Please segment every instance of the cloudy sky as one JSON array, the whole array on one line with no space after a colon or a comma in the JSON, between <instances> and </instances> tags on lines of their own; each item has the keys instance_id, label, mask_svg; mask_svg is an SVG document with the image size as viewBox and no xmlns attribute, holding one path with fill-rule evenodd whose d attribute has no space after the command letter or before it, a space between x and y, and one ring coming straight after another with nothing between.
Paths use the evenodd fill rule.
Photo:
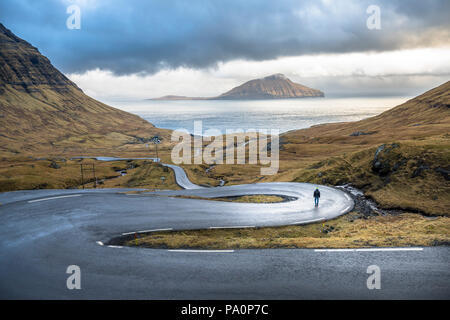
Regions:
<instances>
[{"instance_id":1,"label":"cloudy sky","mask_svg":"<svg viewBox=\"0 0 450 320\"><path fill-rule=\"evenodd\" d=\"M295 81L322 90L328 95L358 96L373 95L415 95L450 79L450 1L394 0L345 1L315 0L244 0L208 1L204 0L166 1L99 0L0 0L0 22L36 47L51 60L53 64L79 85L86 93L105 101L148 98L171 94L194 96L215 96L247 80L276 73L283 73ZM381 29L368 29L366 20L372 15L366 11L371 4L380 7ZM69 29L66 22L71 15L66 9L75 4L80 10L80 29Z\"/></svg>"}]
</instances>

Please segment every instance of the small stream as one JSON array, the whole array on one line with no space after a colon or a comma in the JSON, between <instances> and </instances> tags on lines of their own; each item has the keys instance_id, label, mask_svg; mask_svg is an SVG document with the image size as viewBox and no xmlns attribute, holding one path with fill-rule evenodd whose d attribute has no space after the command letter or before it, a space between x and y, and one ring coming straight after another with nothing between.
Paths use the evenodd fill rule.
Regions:
<instances>
[{"instance_id":1,"label":"small stream","mask_svg":"<svg viewBox=\"0 0 450 320\"><path fill-rule=\"evenodd\" d=\"M354 187L349 184L344 185L336 186L336 188L343 190L349 193L352 197L355 203L354 210L366 216L381 215L396 214L400 214L406 211L401 210L383 209L379 208L376 202L369 198L364 195L363 191L360 190Z\"/></svg>"}]
</instances>

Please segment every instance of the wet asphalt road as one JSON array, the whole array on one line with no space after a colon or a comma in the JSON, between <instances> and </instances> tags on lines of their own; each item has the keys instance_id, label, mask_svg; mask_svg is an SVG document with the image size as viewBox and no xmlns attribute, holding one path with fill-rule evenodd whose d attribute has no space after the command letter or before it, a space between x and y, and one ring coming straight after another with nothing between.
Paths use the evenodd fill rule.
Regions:
<instances>
[{"instance_id":1,"label":"wet asphalt road","mask_svg":"<svg viewBox=\"0 0 450 320\"><path fill-rule=\"evenodd\" d=\"M346 194L333 188L321 187L322 196L320 208L314 208L312 198L313 185L290 183L256 184L217 188L198 188L180 179L179 184L193 189L180 191L163 191L158 194L125 195L117 189L93 190L49 190L23 191L0 194L0 299L80 299L348 299L450 299L450 247L423 248L412 251L323 251L296 249L208 251L172 251L109 246L101 244L123 233L159 229L185 229L219 227L287 225L331 219L352 209L353 202ZM175 198L167 197L174 194L187 194L208 197L259 193L289 196L297 200L275 204L247 204ZM68 290L66 268L70 265L78 265L81 269L81 290ZM376 264L381 270L381 290L368 290L366 284L368 266Z\"/></svg>"}]
</instances>

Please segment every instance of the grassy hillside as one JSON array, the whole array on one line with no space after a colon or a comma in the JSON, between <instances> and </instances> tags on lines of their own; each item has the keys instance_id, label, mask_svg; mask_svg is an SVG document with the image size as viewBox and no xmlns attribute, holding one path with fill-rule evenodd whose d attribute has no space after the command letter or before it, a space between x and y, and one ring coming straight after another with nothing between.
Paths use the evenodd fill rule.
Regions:
<instances>
[{"instance_id":1,"label":"grassy hillside","mask_svg":"<svg viewBox=\"0 0 450 320\"><path fill-rule=\"evenodd\" d=\"M0 180L0 191L36 188L63 187L77 187L80 182L79 164L69 160L73 156L103 156L142 157L155 156L152 148L150 152L145 146L151 136L159 135L163 142L160 146L160 156L166 156L170 147L170 130L156 128L150 123L137 116L106 105L86 95L71 81L55 68L45 56L41 55L37 48L16 36L9 30L0 24ZM104 163L99 168L99 175L114 175L113 163ZM58 171L51 167L41 158L46 158L50 164L52 160L64 159L64 165Z\"/></svg>"},{"instance_id":2,"label":"grassy hillside","mask_svg":"<svg viewBox=\"0 0 450 320\"><path fill-rule=\"evenodd\" d=\"M287 181L308 182L332 185L351 184L361 189L384 208L398 208L413 212L436 215L450 215L450 184L449 180L450 168L450 81L377 116L355 122L326 124L287 133L280 137L280 170L276 176L261 176L257 165L218 165L205 173L206 166L193 165L185 166L189 176L195 181L215 185L219 179L224 179L229 185L252 182L277 181Z\"/></svg>"},{"instance_id":3,"label":"grassy hillside","mask_svg":"<svg viewBox=\"0 0 450 320\"><path fill-rule=\"evenodd\" d=\"M38 49L16 36L0 23L0 156L7 157L19 155L41 155L95 152L96 150L116 148L123 145L140 142L144 139L157 134L168 136L168 130L161 130L135 115L108 106L85 95L80 89L53 66L48 59L39 53Z\"/></svg>"},{"instance_id":4,"label":"grassy hillside","mask_svg":"<svg viewBox=\"0 0 450 320\"><path fill-rule=\"evenodd\" d=\"M146 121L136 116L105 105L85 95L77 89L69 86L63 92L58 92L48 85L41 85L33 86L33 91L28 93L6 83L0 96L0 156L7 157L18 155L32 155L36 156L70 154L80 154L102 152L106 149L110 149L109 153L115 153L115 148L128 144L131 152L134 143L142 143L142 139L150 137L157 134L168 137L169 131L158 129Z\"/></svg>"}]
</instances>

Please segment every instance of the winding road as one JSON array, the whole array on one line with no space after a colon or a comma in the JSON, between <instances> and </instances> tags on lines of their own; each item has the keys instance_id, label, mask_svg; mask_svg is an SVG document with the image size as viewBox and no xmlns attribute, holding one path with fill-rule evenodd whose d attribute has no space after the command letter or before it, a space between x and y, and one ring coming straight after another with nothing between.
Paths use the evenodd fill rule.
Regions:
<instances>
[{"instance_id":1,"label":"winding road","mask_svg":"<svg viewBox=\"0 0 450 320\"><path fill-rule=\"evenodd\" d=\"M320 185L322 197L319 209L314 207L312 199L314 185L303 183L263 183L213 188L204 188L191 183L181 167L166 165L174 170L178 184L186 190L145 193L131 195L123 192L135 189L64 190L41 190L0 193L0 299L284 299L339 299L352 298L363 299L450 298L449 247L346 250L269 249L257 250L181 250L147 249L107 245L108 240L118 236L139 232L209 228L223 228L269 226L310 223L334 218L352 210L353 200L343 191ZM207 198L242 195L263 194L280 195L295 200L270 204L234 203L169 197L175 195L193 195ZM380 290L369 290L365 284L368 276L366 272L368 265L379 265L382 275L382 286ZM69 290L65 284L69 275L65 271L70 264L81 268L81 289Z\"/></svg>"}]
</instances>

